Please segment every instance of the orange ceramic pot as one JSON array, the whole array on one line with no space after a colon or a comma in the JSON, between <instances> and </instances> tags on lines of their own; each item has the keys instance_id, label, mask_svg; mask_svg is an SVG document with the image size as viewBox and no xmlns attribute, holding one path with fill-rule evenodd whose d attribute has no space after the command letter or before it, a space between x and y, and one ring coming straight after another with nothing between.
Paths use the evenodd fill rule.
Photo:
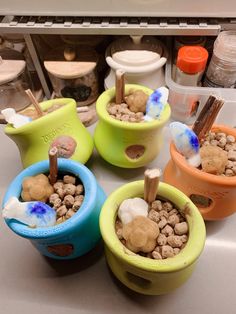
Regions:
<instances>
[{"instance_id":1,"label":"orange ceramic pot","mask_svg":"<svg viewBox=\"0 0 236 314\"><path fill-rule=\"evenodd\" d=\"M172 141L170 148L171 159L165 168L164 173L164 181L176 187L183 192L193 201L200 211L205 220L219 220L231 215L236 211L236 176L232 177L226 177L209 174L191 166L187 163L184 157L176 149ZM215 132L223 132L229 135L233 135L236 139L236 129L231 128L223 125L215 125L211 130Z\"/></svg>"}]
</instances>

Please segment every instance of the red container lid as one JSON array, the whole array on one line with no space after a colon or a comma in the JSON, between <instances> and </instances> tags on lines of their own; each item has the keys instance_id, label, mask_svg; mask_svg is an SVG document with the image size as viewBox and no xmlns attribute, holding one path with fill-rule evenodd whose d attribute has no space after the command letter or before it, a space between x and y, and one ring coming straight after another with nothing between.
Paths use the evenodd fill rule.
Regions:
<instances>
[{"instance_id":1,"label":"red container lid","mask_svg":"<svg viewBox=\"0 0 236 314\"><path fill-rule=\"evenodd\" d=\"M208 57L208 51L204 48L200 46L182 46L178 51L177 62L176 64L179 69L184 72L190 74L194 74L202 71L205 69Z\"/></svg>"}]
</instances>

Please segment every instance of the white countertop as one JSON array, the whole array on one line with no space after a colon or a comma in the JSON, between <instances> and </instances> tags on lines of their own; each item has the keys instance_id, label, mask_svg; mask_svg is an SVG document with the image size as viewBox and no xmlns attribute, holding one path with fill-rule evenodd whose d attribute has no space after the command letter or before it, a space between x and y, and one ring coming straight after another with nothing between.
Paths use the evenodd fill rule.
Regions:
<instances>
[{"instance_id":1,"label":"white countertop","mask_svg":"<svg viewBox=\"0 0 236 314\"><path fill-rule=\"evenodd\" d=\"M23 313L28 314L66 314L99 313L104 314L117 313L133 313L137 314L150 313L167 314L171 313L182 314L235 314L236 307L236 214L222 221L206 223L207 231L207 238L205 248L190 279L173 293L162 296L145 296L137 294L129 290L116 280L108 269L103 253L102 243L95 249L87 255L72 261L61 261L51 260L42 256L28 241L14 234L0 218L1 229L0 244L1 253L0 262L0 313L9 314ZM93 172L107 194L126 182L142 179L144 168L127 170L118 168L110 165L94 154L87 165ZM8 185L12 180L22 169L17 147L3 132L4 126L0 125L0 141L2 145L0 152L1 173L0 178L0 201L1 201ZM169 157L168 148L169 137L165 128L165 144L160 156L147 167L157 166L163 169ZM89 130L93 132L93 125Z\"/></svg>"}]
</instances>

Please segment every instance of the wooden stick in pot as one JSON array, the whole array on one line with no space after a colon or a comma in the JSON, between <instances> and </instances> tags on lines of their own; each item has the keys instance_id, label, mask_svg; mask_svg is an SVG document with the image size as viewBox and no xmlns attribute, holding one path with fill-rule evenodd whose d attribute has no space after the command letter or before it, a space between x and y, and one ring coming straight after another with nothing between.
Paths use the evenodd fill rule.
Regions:
<instances>
[{"instance_id":1,"label":"wooden stick in pot","mask_svg":"<svg viewBox=\"0 0 236 314\"><path fill-rule=\"evenodd\" d=\"M201 141L211 129L214 122L218 114L224 103L224 101L216 97L211 95L208 99L206 103L195 122L192 129L198 137L199 141Z\"/></svg>"},{"instance_id":2,"label":"wooden stick in pot","mask_svg":"<svg viewBox=\"0 0 236 314\"><path fill-rule=\"evenodd\" d=\"M144 174L144 200L149 204L153 202L156 198L158 185L160 180L161 175L162 173L160 169L156 168L157 169L147 169Z\"/></svg>"},{"instance_id":3,"label":"wooden stick in pot","mask_svg":"<svg viewBox=\"0 0 236 314\"><path fill-rule=\"evenodd\" d=\"M52 186L55 182L56 184L58 173L58 166L57 162L58 150L56 147L52 147L49 151L49 180Z\"/></svg>"},{"instance_id":4,"label":"wooden stick in pot","mask_svg":"<svg viewBox=\"0 0 236 314\"><path fill-rule=\"evenodd\" d=\"M124 74L126 73L122 70L117 70L116 73L116 77L115 96L115 100L116 104L120 104L124 101L125 91Z\"/></svg>"},{"instance_id":5,"label":"wooden stick in pot","mask_svg":"<svg viewBox=\"0 0 236 314\"><path fill-rule=\"evenodd\" d=\"M45 114L44 113L41 108L38 102L34 96L30 89L29 89L25 90L25 91L32 103L39 117L41 117Z\"/></svg>"}]
</instances>

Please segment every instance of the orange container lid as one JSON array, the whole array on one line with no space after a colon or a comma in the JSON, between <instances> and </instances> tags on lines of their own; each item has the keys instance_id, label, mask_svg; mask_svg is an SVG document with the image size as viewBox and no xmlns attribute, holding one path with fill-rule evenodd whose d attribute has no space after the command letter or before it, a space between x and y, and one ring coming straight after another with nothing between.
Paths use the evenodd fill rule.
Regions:
<instances>
[{"instance_id":1,"label":"orange container lid","mask_svg":"<svg viewBox=\"0 0 236 314\"><path fill-rule=\"evenodd\" d=\"M190 74L194 74L202 71L205 69L208 57L208 51L204 48L200 46L182 46L178 51L177 62L176 64L179 69L184 72Z\"/></svg>"}]
</instances>

